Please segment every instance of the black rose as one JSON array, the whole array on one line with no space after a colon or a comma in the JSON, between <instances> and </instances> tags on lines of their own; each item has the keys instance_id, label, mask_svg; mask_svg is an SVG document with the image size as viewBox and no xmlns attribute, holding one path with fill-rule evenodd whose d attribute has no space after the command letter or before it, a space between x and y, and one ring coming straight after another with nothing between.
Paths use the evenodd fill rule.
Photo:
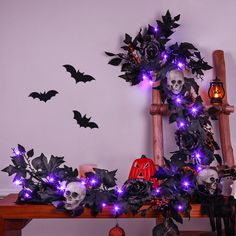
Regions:
<instances>
[{"instance_id":1,"label":"black rose","mask_svg":"<svg viewBox=\"0 0 236 236\"><path fill-rule=\"evenodd\" d=\"M197 148L200 144L200 142L201 138L198 132L183 132L177 131L176 134L176 144L182 148L182 149L189 150L193 150Z\"/></svg>"},{"instance_id":2,"label":"black rose","mask_svg":"<svg viewBox=\"0 0 236 236\"><path fill-rule=\"evenodd\" d=\"M124 184L122 188L124 193L123 196L128 202L129 204L138 205L142 204L150 200L151 200L152 196L151 197L152 188L152 184L144 179L128 179Z\"/></svg>"},{"instance_id":3,"label":"black rose","mask_svg":"<svg viewBox=\"0 0 236 236\"><path fill-rule=\"evenodd\" d=\"M146 57L149 59L152 59L156 58L159 53L159 49L156 43L152 42L148 44L145 50Z\"/></svg>"}]
</instances>

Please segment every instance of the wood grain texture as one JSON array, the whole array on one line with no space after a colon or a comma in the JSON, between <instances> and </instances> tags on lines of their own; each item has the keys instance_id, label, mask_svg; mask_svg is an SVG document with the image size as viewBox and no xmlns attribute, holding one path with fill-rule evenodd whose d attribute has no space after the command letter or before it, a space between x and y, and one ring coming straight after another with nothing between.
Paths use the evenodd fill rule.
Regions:
<instances>
[{"instance_id":1,"label":"wood grain texture","mask_svg":"<svg viewBox=\"0 0 236 236\"><path fill-rule=\"evenodd\" d=\"M15 203L17 196L16 194L10 194L2 200L0 200L0 216L4 219L21 219L22 223L26 223L26 219L53 218L75 218L70 216L70 214L63 212L58 211L53 205L44 205L22 204L17 204ZM113 218L115 217L112 212L112 206L108 206L104 208L103 213L99 213L96 217L91 216L90 209L85 209L84 213L77 218L92 218L96 219L103 218ZM191 217L195 218L202 217L208 217L201 214L201 208L200 204L193 204L192 206ZM121 218L144 218L140 213L135 214L137 215L132 215L132 212L127 214L123 214L118 217ZM145 218L155 218L160 217L160 215L156 214L153 210L149 210Z\"/></svg>"},{"instance_id":2,"label":"wood grain texture","mask_svg":"<svg viewBox=\"0 0 236 236\"><path fill-rule=\"evenodd\" d=\"M233 150L231 142L230 131L229 116L228 114L220 113L219 116L219 123L220 137L222 154L224 162L231 167L232 166L234 166L234 157ZM223 99L222 104L224 106L228 106L227 94L226 73L224 56L224 52L221 50L217 50L213 52L213 60L216 77L217 77L222 81L225 91L225 95Z\"/></svg>"},{"instance_id":3,"label":"wood grain texture","mask_svg":"<svg viewBox=\"0 0 236 236\"><path fill-rule=\"evenodd\" d=\"M157 166L158 165L162 166L164 162L163 158L164 154L163 141L163 132L162 115L160 114L154 113L156 114L152 114L152 122L153 140L153 154L154 162ZM159 91L155 89L153 89L152 92L152 106L160 105L161 103L161 99ZM157 85L155 82L154 87L158 86Z\"/></svg>"}]
</instances>

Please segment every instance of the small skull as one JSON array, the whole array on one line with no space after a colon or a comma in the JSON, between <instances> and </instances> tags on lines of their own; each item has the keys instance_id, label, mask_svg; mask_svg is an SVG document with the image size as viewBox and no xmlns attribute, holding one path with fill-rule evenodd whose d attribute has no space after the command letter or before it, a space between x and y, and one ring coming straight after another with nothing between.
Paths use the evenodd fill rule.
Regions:
<instances>
[{"instance_id":1,"label":"small skull","mask_svg":"<svg viewBox=\"0 0 236 236\"><path fill-rule=\"evenodd\" d=\"M65 207L67 210L71 210L76 209L79 205L84 199L86 195L86 188L82 183L78 182L71 182L67 184L64 194L64 196L66 199L65 203Z\"/></svg>"},{"instance_id":2,"label":"small skull","mask_svg":"<svg viewBox=\"0 0 236 236\"><path fill-rule=\"evenodd\" d=\"M184 83L184 75L182 71L178 70L171 70L167 75L167 86L170 91L174 94L176 94L176 95L180 93L183 87Z\"/></svg>"},{"instance_id":3,"label":"small skull","mask_svg":"<svg viewBox=\"0 0 236 236\"><path fill-rule=\"evenodd\" d=\"M219 181L219 177L217 171L213 169L209 168L206 168L202 170L198 173L197 179L197 183L200 185L204 185L207 190L208 190L210 194L214 194L217 189Z\"/></svg>"}]
</instances>

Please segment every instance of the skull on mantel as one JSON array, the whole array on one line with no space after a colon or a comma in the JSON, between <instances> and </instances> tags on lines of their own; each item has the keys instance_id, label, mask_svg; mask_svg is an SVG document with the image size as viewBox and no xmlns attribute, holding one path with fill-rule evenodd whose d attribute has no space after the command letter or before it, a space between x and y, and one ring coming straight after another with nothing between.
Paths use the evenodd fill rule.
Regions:
<instances>
[{"instance_id":1,"label":"skull on mantel","mask_svg":"<svg viewBox=\"0 0 236 236\"><path fill-rule=\"evenodd\" d=\"M214 194L216 191L218 187L219 180L219 176L216 170L211 168L205 168L198 173L197 180L198 185L203 185L205 188L210 194Z\"/></svg>"},{"instance_id":2,"label":"skull on mantel","mask_svg":"<svg viewBox=\"0 0 236 236\"><path fill-rule=\"evenodd\" d=\"M79 205L84 199L86 195L86 187L81 183L77 181L78 182L71 182L67 184L64 192L64 196L66 200L65 203L65 208L68 210L72 210L76 209Z\"/></svg>"},{"instance_id":3,"label":"skull on mantel","mask_svg":"<svg viewBox=\"0 0 236 236\"><path fill-rule=\"evenodd\" d=\"M178 70L172 70L167 73L167 87L173 94L178 95L181 91L183 87L185 81L184 80L184 75L182 71Z\"/></svg>"}]
</instances>

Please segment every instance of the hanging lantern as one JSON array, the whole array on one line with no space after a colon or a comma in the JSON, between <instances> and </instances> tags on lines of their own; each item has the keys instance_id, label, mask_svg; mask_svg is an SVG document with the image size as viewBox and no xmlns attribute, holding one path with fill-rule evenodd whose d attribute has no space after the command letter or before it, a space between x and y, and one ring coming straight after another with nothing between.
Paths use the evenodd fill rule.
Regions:
<instances>
[{"instance_id":1,"label":"hanging lantern","mask_svg":"<svg viewBox=\"0 0 236 236\"><path fill-rule=\"evenodd\" d=\"M225 93L223 85L223 83L216 77L217 78L210 83L210 87L208 93L209 98L211 99L211 103L214 104L222 104L222 100L224 97Z\"/></svg>"},{"instance_id":2,"label":"hanging lantern","mask_svg":"<svg viewBox=\"0 0 236 236\"><path fill-rule=\"evenodd\" d=\"M109 236L125 236L125 232L117 223L116 226L111 229L109 233Z\"/></svg>"}]
</instances>

